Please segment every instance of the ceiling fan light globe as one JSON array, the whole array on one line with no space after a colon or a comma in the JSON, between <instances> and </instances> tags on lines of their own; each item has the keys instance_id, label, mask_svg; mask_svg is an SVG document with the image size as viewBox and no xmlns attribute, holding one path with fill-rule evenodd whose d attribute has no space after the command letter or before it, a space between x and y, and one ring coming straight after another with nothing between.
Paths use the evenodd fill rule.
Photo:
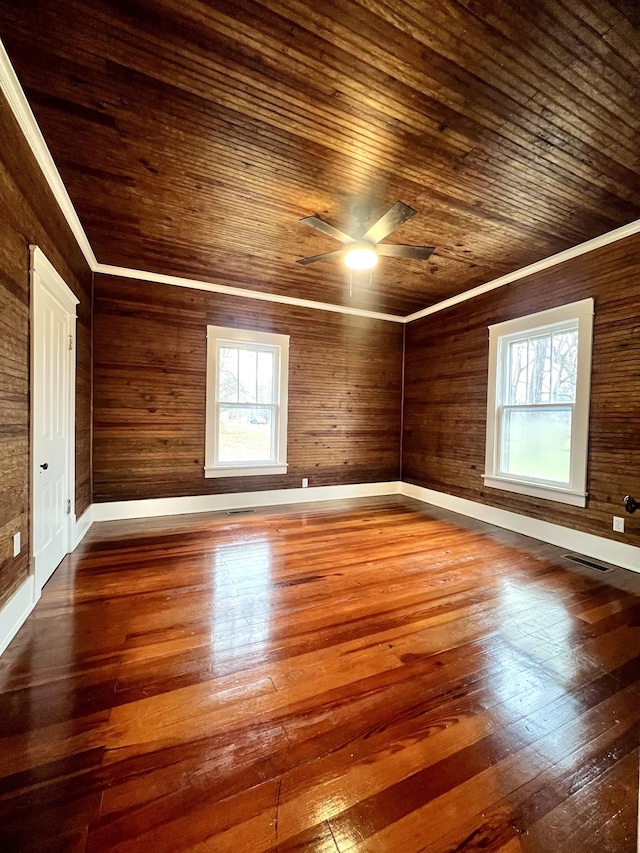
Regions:
<instances>
[{"instance_id":1,"label":"ceiling fan light globe","mask_svg":"<svg viewBox=\"0 0 640 853\"><path fill-rule=\"evenodd\" d=\"M364 246L359 246L348 251L344 256L344 263L349 269L356 270L367 270L372 268L377 264L378 258L377 254L374 249Z\"/></svg>"}]
</instances>

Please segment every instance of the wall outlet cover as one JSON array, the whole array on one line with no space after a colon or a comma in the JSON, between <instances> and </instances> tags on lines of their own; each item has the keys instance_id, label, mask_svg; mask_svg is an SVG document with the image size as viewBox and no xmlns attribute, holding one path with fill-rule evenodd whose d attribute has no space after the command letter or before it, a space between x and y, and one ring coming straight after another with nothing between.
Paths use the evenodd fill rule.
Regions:
<instances>
[{"instance_id":1,"label":"wall outlet cover","mask_svg":"<svg viewBox=\"0 0 640 853\"><path fill-rule=\"evenodd\" d=\"M308 486L308 478L304 477L306 478L302 478L302 488L307 488Z\"/></svg>"},{"instance_id":2,"label":"wall outlet cover","mask_svg":"<svg viewBox=\"0 0 640 853\"><path fill-rule=\"evenodd\" d=\"M15 557L19 555L21 550L21 535L19 531L13 535L13 556Z\"/></svg>"},{"instance_id":3,"label":"wall outlet cover","mask_svg":"<svg viewBox=\"0 0 640 853\"><path fill-rule=\"evenodd\" d=\"M613 516L613 531L621 533L624 533L624 527L625 521L624 517Z\"/></svg>"}]
</instances>

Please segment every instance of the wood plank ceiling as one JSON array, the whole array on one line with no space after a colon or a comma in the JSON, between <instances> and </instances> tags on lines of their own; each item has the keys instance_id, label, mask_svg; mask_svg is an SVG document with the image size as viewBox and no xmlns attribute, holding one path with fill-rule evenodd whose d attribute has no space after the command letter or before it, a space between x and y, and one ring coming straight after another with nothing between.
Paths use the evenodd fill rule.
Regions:
<instances>
[{"instance_id":1,"label":"wood plank ceiling","mask_svg":"<svg viewBox=\"0 0 640 853\"><path fill-rule=\"evenodd\" d=\"M0 3L0 33L100 263L193 277L229 285L405 315L639 218L640 14L629 0L450 0L427 5L421 0L255 0L33 0ZM383 258L371 288L358 286L350 299L340 261L301 268L294 259L338 248L338 243L297 221L313 213L348 231L354 227L353 207L366 201L374 219L399 198L419 211L386 241L437 246L428 262Z\"/></svg>"}]
</instances>

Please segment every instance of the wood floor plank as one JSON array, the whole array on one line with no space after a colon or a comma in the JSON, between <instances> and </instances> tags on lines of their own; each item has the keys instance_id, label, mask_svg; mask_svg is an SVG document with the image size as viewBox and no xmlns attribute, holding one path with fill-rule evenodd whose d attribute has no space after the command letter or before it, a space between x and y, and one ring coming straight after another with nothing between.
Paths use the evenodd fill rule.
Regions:
<instances>
[{"instance_id":1,"label":"wood floor plank","mask_svg":"<svg viewBox=\"0 0 640 853\"><path fill-rule=\"evenodd\" d=\"M232 519L223 513L95 525L79 550L65 560L43 592L42 601L0 661L0 849L19 852L197 851L341 853L345 851L531 853L571 850L629 853L636 828L640 734L640 577L620 569L603 575L568 562L559 549L399 497L266 509Z\"/></svg>"},{"instance_id":2,"label":"wood floor plank","mask_svg":"<svg viewBox=\"0 0 640 853\"><path fill-rule=\"evenodd\" d=\"M635 853L637 846L636 834L628 831L634 824L623 816L624 804L630 802L629 792L634 790L638 773L638 749L627 755L588 784L580 788L571 796L526 830L528 846L537 848L543 853L550 853L558 849L583 850L613 850L617 853ZM591 809L594 798L602 803L613 816L603 825L596 813Z\"/></svg>"},{"instance_id":3,"label":"wood floor plank","mask_svg":"<svg viewBox=\"0 0 640 853\"><path fill-rule=\"evenodd\" d=\"M564 777L575 779L588 762L590 756L604 754L620 733L634 726L637 712L635 699L629 692L625 697L612 696L600 705L590 709L582 716L499 763L445 795L441 801L430 802L423 811L422 819L426 818L428 810L440 830L426 848L431 853L471 849L497 851L509 839L523 839L526 849L537 850L536 846L526 841L525 836L531 833L532 818L527 819L528 811L544 802L545 792L553 791L563 806L569 799L557 794L559 781ZM413 827L414 836L421 831L418 815L409 815L404 826L391 826L388 831L403 832L403 842L410 848L409 837ZM555 850L575 849L561 846L566 833L549 832L546 837L556 844ZM587 791L585 802L599 801L592 792ZM553 799L547 799L547 808L553 809ZM424 849L418 838L415 849ZM594 824L599 825L599 819L595 813ZM545 811L541 808L538 816Z\"/></svg>"},{"instance_id":4,"label":"wood floor plank","mask_svg":"<svg viewBox=\"0 0 640 853\"><path fill-rule=\"evenodd\" d=\"M426 768L370 797L364 798L355 806L337 816L330 824L340 850L398 849L416 851L425 848L425 825L436 831L449 832L464 812L466 804L482 804L486 809L498 798L500 812L509 806L510 782L504 775L503 762L511 763L512 754L534 745L546 728L556 727L561 715L544 718L544 712L525 720L523 725L515 725L488 736L444 759L433 768ZM515 785L520 791L529 762L536 786L541 764L531 762L531 753L519 756ZM637 745L637 724L632 719L618 736L625 754ZM597 741L599 748L593 760L601 760L615 739L614 734L618 727L614 726ZM567 774L578 772L570 758ZM454 802L448 812L444 806L452 798ZM562 750L557 738L553 738L556 750ZM539 791L533 799L539 807ZM555 764L555 759L547 757L547 762ZM633 714L637 710L633 698ZM474 828L469 837L478 831Z\"/></svg>"}]
</instances>

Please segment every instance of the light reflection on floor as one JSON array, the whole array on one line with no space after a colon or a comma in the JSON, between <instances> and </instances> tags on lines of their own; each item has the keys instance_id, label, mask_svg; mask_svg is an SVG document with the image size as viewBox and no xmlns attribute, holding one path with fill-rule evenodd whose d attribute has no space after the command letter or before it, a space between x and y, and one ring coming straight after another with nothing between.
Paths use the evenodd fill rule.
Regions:
<instances>
[{"instance_id":1,"label":"light reflection on floor","mask_svg":"<svg viewBox=\"0 0 640 853\"><path fill-rule=\"evenodd\" d=\"M250 644L256 653L263 650L270 638L271 625L272 577L273 558L269 539L263 536L237 544L217 545L214 552L217 571L223 571L228 583L214 582L214 614L225 614L226 630L223 639L212 631L213 658L218 653L227 658L235 651ZM230 601L229 586L234 589L238 598Z\"/></svg>"}]
</instances>

